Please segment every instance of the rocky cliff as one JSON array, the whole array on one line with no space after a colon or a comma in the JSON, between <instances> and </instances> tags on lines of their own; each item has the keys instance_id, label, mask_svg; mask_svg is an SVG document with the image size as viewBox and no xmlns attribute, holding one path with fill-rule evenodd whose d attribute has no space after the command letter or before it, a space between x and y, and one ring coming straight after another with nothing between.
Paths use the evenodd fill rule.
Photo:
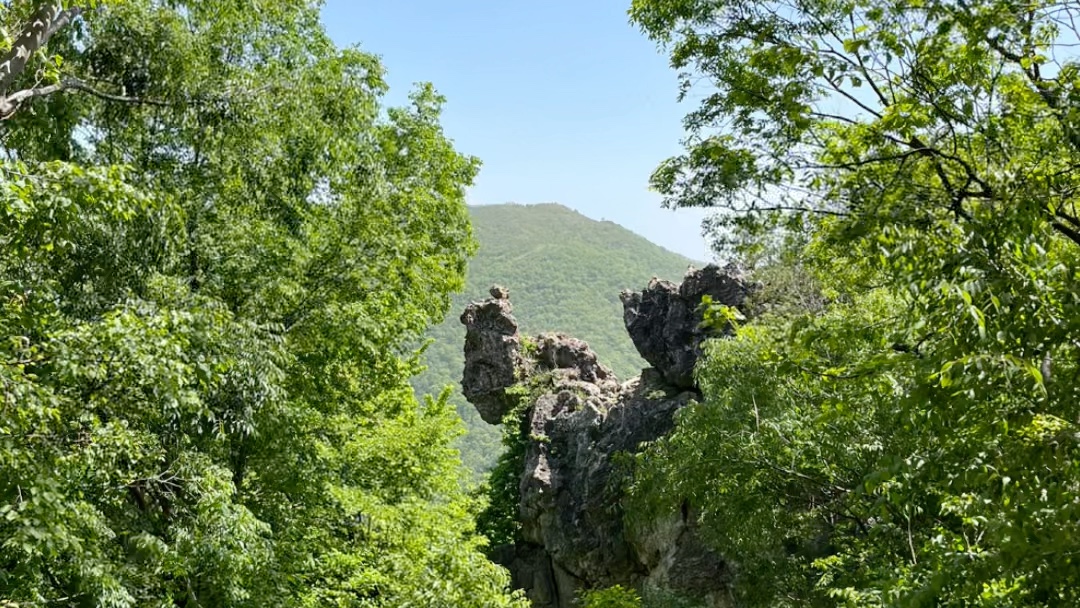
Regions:
<instances>
[{"instance_id":1,"label":"rocky cliff","mask_svg":"<svg viewBox=\"0 0 1080 608\"><path fill-rule=\"evenodd\" d=\"M531 338L520 336L507 291L493 286L490 299L470 304L460 318L466 329L463 392L487 423L506 421L525 444L519 462L521 473L515 498L520 528L515 542L492 549L492 557L510 570L515 585L525 590L536 608L570 608L581 590L622 584L655 593L668 593L708 606L727 606L729 578L726 562L698 541L691 505L666 520L627 524L622 503L625 455L637 452L643 443L657 439L672 429L675 412L697 396L692 374L702 341L714 335L702 328L701 298L707 294L714 302L741 308L751 289L735 270L712 266L688 272L681 285L654 279L642 292L623 292L624 322L639 352L651 366L638 377L621 384L584 342L561 334L546 334Z\"/></svg>"}]
</instances>

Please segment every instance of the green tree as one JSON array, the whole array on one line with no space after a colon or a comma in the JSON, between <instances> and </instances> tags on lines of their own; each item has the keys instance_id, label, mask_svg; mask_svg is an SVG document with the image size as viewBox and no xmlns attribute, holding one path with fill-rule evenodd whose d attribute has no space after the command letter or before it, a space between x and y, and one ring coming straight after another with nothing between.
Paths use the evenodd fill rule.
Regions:
<instances>
[{"instance_id":1,"label":"green tree","mask_svg":"<svg viewBox=\"0 0 1080 608\"><path fill-rule=\"evenodd\" d=\"M713 345L700 373L705 403L686 411L674 436L645 456L637 494L654 508L689 495L717 545L740 565L740 594L756 605L1049 606L1074 604L1080 572L1073 557L1080 545L1075 496L1080 487L1077 419L1078 219L1076 189L1080 145L1075 101L1080 75L1070 50L1077 37L1071 17L1080 7L1070 2L753 2L737 0L635 0L631 18L671 52L673 65L684 71L684 97L696 81L712 87L688 118L687 152L660 165L652 180L669 205L715 206L724 242L751 254L777 232L809 235L800 257L811 270L827 310L818 317L765 315L729 343ZM672 473L668 486L658 472Z\"/></svg>"},{"instance_id":2,"label":"green tree","mask_svg":"<svg viewBox=\"0 0 1080 608\"><path fill-rule=\"evenodd\" d=\"M642 603L637 593L632 590L617 585L613 587L588 591L582 594L580 601L581 608L639 608Z\"/></svg>"},{"instance_id":3,"label":"green tree","mask_svg":"<svg viewBox=\"0 0 1080 608\"><path fill-rule=\"evenodd\" d=\"M335 48L319 24L319 2L157 2L129 0L111 3L11 2L0 7L7 48L0 67L3 160L0 169L0 599L28 605L112 606L169 605L511 606L507 575L483 558L471 521L476 507L460 490L460 461L451 444L461 425L444 398L417 403L407 380L420 366L410 348L430 323L442 319L474 247L462 194L479 167L476 159L457 153L438 127L442 99L428 84L418 87L408 108L382 108L382 67L371 54Z\"/></svg>"}]
</instances>

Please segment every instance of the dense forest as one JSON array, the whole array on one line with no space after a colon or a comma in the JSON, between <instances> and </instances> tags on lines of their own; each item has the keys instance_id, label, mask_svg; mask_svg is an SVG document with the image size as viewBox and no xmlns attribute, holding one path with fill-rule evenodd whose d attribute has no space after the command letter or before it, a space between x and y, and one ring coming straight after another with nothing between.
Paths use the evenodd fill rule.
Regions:
<instances>
[{"instance_id":1,"label":"dense forest","mask_svg":"<svg viewBox=\"0 0 1080 608\"><path fill-rule=\"evenodd\" d=\"M412 381L419 394L438 395L445 386L454 387L449 401L456 405L468 431L458 442L466 467L479 474L490 469L501 451L501 429L483 422L473 407L465 402L460 391L465 331L458 317L469 301L485 298L494 283L508 288L515 303L517 319L526 335L559 331L586 340L598 354L601 362L611 367L618 377L625 380L637 375L645 365L624 330L620 291L641 286L653 276L679 281L692 261L665 250L613 223L592 220L559 204L518 205L507 204L469 207L470 217L479 248L468 264L465 289L453 299L451 311L444 322L432 328L428 335L432 341L425 351L426 370Z\"/></svg>"},{"instance_id":2,"label":"dense forest","mask_svg":"<svg viewBox=\"0 0 1080 608\"><path fill-rule=\"evenodd\" d=\"M1075 51L1079 5L1071 2L877 2L706 0L634 0L630 18L669 53L687 91L709 89L689 116L686 152L662 163L651 180L668 205L714 207L721 246L757 269L771 302L731 340L714 340L698 373L704 399L681 413L676 431L641 455L635 475L636 515L692 504L711 543L739 565L735 597L741 606L1071 606L1080 604L1080 501L1080 402L1078 398L1080 214L1076 204L1080 153L1080 72Z\"/></svg>"},{"instance_id":3,"label":"dense forest","mask_svg":"<svg viewBox=\"0 0 1080 608\"><path fill-rule=\"evenodd\" d=\"M453 443L465 430L445 385L458 379L433 375L417 400L411 382L425 364L418 346L457 306L477 244L464 198L481 162L457 151L440 126L443 99L430 84L419 84L405 107L388 107L382 63L371 53L334 46L320 23L320 3L249 0L13 0L0 3L0 440L0 606L192 606L525 607L474 521L485 508ZM1080 605L1080 68L1076 2L989 0L630 0L629 20L669 56L689 111L683 153L660 163L650 182L668 208L709 207L718 256L739 262L757 288L746 312L703 303L707 317L733 334L707 342L696 375L697 400L679 410L673 431L624 459L627 520L692 519L696 531L732 568L731 606L1051 607ZM493 236L480 234L481 247L514 247L467 276L508 285L527 328L581 332L622 374L636 366L608 325L562 323L552 308L571 300L598 315L616 306L617 289L639 286L674 264L591 224L580 237L536 233L519 242L498 238L512 227L492 217ZM623 278L606 266L578 266L571 285L514 283L508 253L535 254L538 275L598 255L642 276ZM586 608L647 606L637 589L609 587L584 594ZM447 358L432 345L428 361Z\"/></svg>"},{"instance_id":4,"label":"dense forest","mask_svg":"<svg viewBox=\"0 0 1080 608\"><path fill-rule=\"evenodd\" d=\"M478 505L461 491L461 466L451 442L461 428L452 406L440 399L416 403L408 379L420 367L409 345L448 311L450 292L462 289L467 256L474 250L463 193L480 163L455 151L439 127L441 98L429 85L418 86L408 107L384 107L383 71L374 55L335 48L320 27L318 3L237 1L9 2L0 6L6 51L0 66L3 160L0 164L0 577L0 604L7 606L514 606L505 572L485 559L471 517Z\"/></svg>"}]
</instances>

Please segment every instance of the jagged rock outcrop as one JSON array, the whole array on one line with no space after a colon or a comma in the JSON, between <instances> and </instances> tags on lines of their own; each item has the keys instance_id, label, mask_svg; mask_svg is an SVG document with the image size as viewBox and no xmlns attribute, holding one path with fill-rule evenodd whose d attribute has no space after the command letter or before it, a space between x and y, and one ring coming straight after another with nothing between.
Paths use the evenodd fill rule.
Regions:
<instances>
[{"instance_id":1,"label":"jagged rock outcrop","mask_svg":"<svg viewBox=\"0 0 1080 608\"><path fill-rule=\"evenodd\" d=\"M492 288L492 298L468 305L461 318L467 329L463 391L487 422L497 422L518 406L525 407L519 430L525 447L517 498L522 537L515 544L493 548L491 558L509 568L516 586L525 590L536 608L571 608L579 590L620 584L670 593L695 600L706 606L728 606L729 574L725 561L700 542L690 506L663 520L627 524L623 509L624 471L619 456L638 452L642 443L654 440L672 430L675 413L696 396L691 373L704 338L697 304L705 293L720 303L741 307L750 290L737 274L712 266L688 272L682 286L655 280L640 294L623 294L626 324L640 352L656 369L645 369L640 377L620 384L584 342L561 334L545 334L530 340L519 335L505 289Z\"/></svg>"},{"instance_id":2,"label":"jagged rock outcrop","mask_svg":"<svg viewBox=\"0 0 1080 608\"><path fill-rule=\"evenodd\" d=\"M637 350L648 363L661 372L665 380L674 386L689 388L694 387L693 370L700 353L701 342L715 334L702 327L703 316L700 307L703 296L709 295L715 303L741 308L752 291L751 287L734 266L722 268L710 264L705 269L689 271L680 285L654 278L642 292L624 291L621 295L624 308L624 323Z\"/></svg>"},{"instance_id":3,"label":"jagged rock outcrop","mask_svg":"<svg viewBox=\"0 0 1080 608\"><path fill-rule=\"evenodd\" d=\"M513 316L507 290L499 286L492 286L491 291L492 298L466 308L459 320L467 327L465 342L465 364L462 384L464 397L473 404L484 421L490 424L499 424L513 402L506 394L506 390L520 380L524 367L524 360L520 354L521 347L517 323Z\"/></svg>"}]
</instances>

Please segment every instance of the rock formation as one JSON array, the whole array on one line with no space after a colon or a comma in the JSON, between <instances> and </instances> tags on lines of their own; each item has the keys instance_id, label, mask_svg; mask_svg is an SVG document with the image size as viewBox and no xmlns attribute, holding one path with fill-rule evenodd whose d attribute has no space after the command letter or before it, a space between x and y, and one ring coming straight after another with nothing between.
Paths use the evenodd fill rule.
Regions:
<instances>
[{"instance_id":1,"label":"rock formation","mask_svg":"<svg viewBox=\"0 0 1080 608\"><path fill-rule=\"evenodd\" d=\"M622 484L625 472L619 465L619 455L637 453L642 443L654 440L672 430L675 412L696 396L691 373L705 335L697 305L706 293L719 303L741 307L750 288L732 269L708 268L688 272L681 286L654 279L642 293L623 293L626 326L639 352L654 367L621 385L584 342L561 334L544 334L531 340L520 336L505 289L492 287L492 298L468 305L460 320L467 326L463 391L487 423L499 423L510 411L523 411L519 429L526 444L519 487L520 538L515 544L493 548L491 558L509 568L516 586L525 590L536 608L571 608L579 591L618 584L685 597L706 606L727 606L729 578L725 561L700 543L689 509L665 519L628 525L624 518Z\"/></svg>"},{"instance_id":2,"label":"rock formation","mask_svg":"<svg viewBox=\"0 0 1080 608\"><path fill-rule=\"evenodd\" d=\"M512 309L505 290L496 286L491 289L493 298L468 306L460 318L467 328L465 343L465 364L462 384L464 396L474 405L484 421L490 424L499 424L508 409L506 390L518 382L525 361L520 354L521 345L517 323L511 313Z\"/></svg>"},{"instance_id":3,"label":"rock formation","mask_svg":"<svg viewBox=\"0 0 1080 608\"><path fill-rule=\"evenodd\" d=\"M752 288L733 267L721 268L711 265L703 269L689 271L680 285L654 278L642 292L624 291L621 295L624 308L624 323L637 350L648 363L661 372L665 380L674 386L685 388L693 388L693 368L700 354L701 343L711 334L701 326L703 317L700 307L703 296L709 295L714 302L736 307L742 307Z\"/></svg>"}]
</instances>

